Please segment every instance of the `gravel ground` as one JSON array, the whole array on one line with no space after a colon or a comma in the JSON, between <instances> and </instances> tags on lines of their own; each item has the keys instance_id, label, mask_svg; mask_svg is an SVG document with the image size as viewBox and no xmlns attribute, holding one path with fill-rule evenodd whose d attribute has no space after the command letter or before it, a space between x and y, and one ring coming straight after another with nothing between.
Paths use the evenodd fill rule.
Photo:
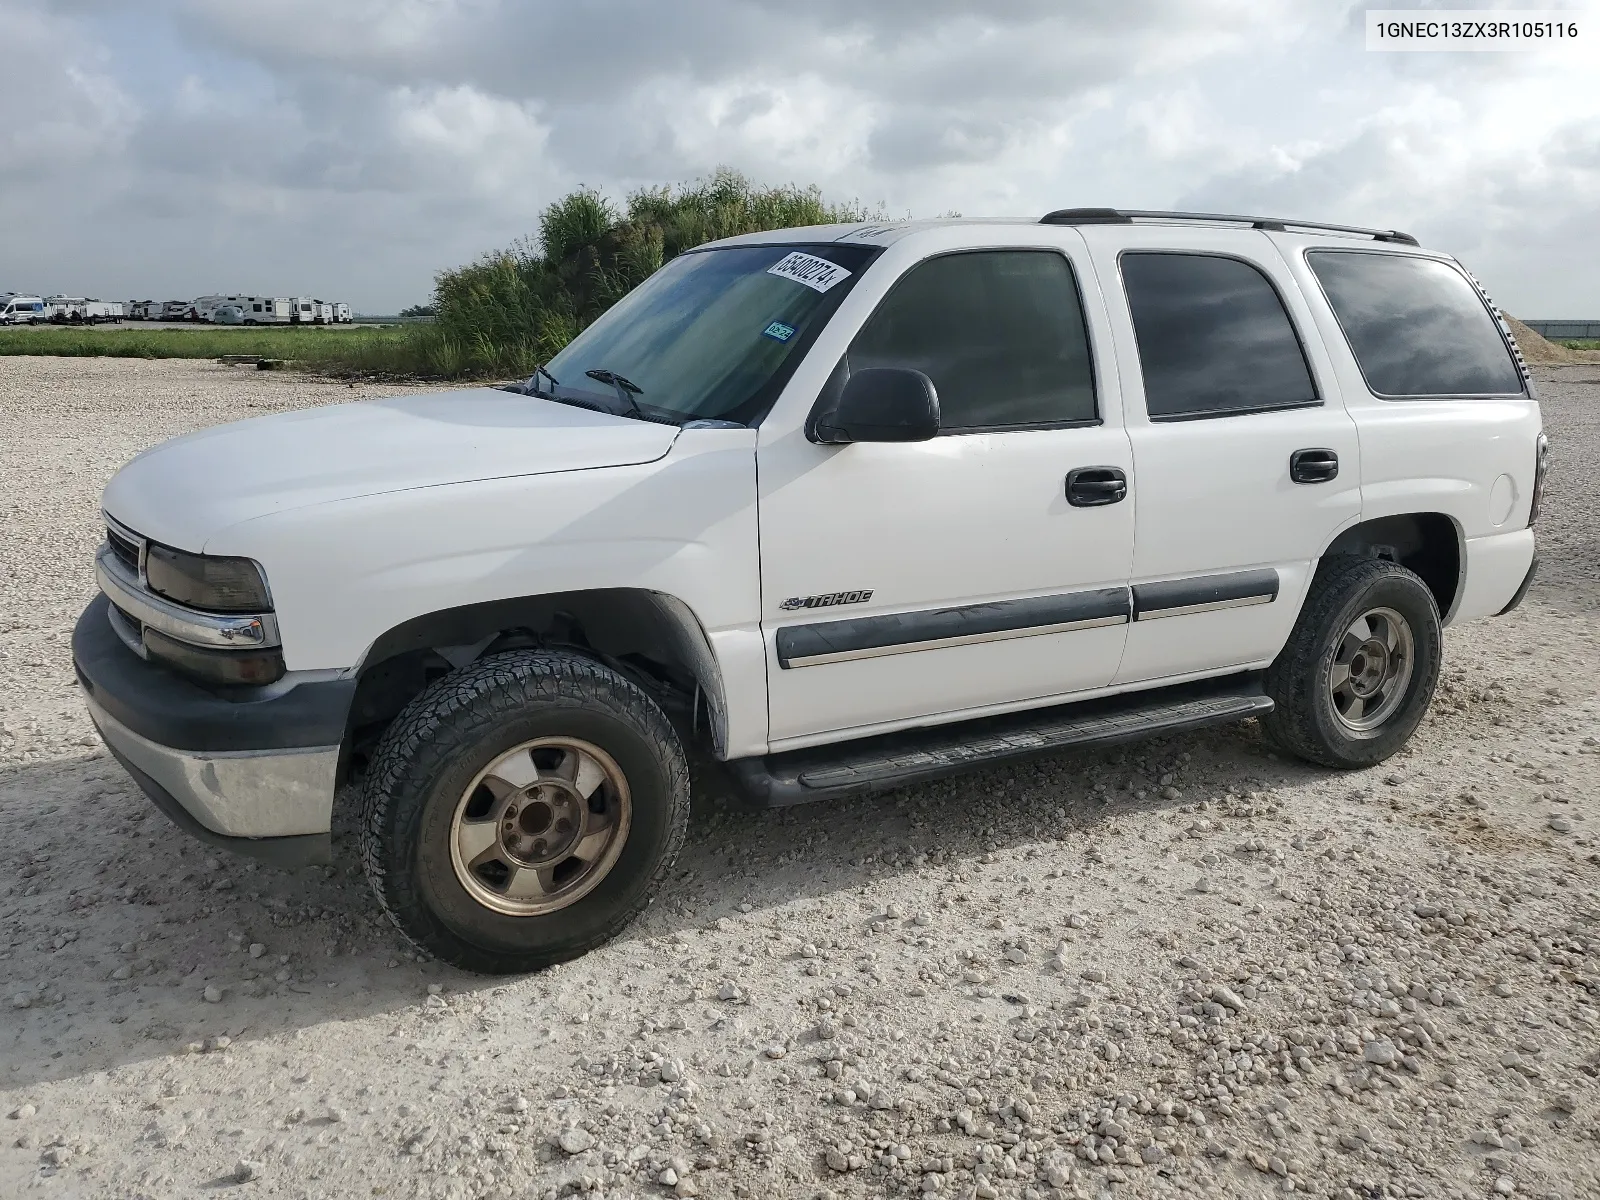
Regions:
<instances>
[{"instance_id":1,"label":"gravel ground","mask_svg":"<svg viewBox=\"0 0 1600 1200\"><path fill-rule=\"evenodd\" d=\"M1448 633L1445 682L1409 752L1370 772L1336 775L1273 756L1250 725L1111 751L1067 754L867 800L762 814L703 800L669 894L618 941L578 962L521 980L479 980L412 957L380 915L339 829L340 865L285 873L219 857L176 833L98 747L71 680L68 630L89 596L99 488L129 454L186 428L350 396L348 387L196 364L14 358L0 361L0 520L0 1101L0 1193L163 1197L211 1192L282 1196L657 1196L1259 1197L1289 1191L1344 1197L1600 1196L1600 482L1600 370L1544 371L1545 414L1555 447L1539 584L1518 614Z\"/></svg>"}]
</instances>

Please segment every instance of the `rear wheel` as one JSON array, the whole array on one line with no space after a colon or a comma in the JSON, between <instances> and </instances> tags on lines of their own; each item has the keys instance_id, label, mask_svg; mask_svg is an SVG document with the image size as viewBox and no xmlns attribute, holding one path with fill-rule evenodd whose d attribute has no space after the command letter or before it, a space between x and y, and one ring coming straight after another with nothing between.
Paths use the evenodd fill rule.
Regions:
<instances>
[{"instance_id":1,"label":"rear wheel","mask_svg":"<svg viewBox=\"0 0 1600 1200\"><path fill-rule=\"evenodd\" d=\"M679 740L661 709L636 685L601 663L569 652L527 650L494 655L441 679L410 704L384 735L368 773L363 800L362 848L369 879L388 913L418 948L461 968L490 974L535 970L579 955L613 937L649 902L669 868L686 830L689 796L687 764Z\"/></svg>"},{"instance_id":2,"label":"rear wheel","mask_svg":"<svg viewBox=\"0 0 1600 1200\"><path fill-rule=\"evenodd\" d=\"M1295 755L1332 768L1360 768L1381 762L1404 746L1425 715L1437 682L1441 659L1441 620L1431 591L1415 573L1387 560L1342 558L1325 561L1319 569L1288 643L1267 672L1266 686L1277 707L1261 721L1270 740Z\"/></svg>"}]
</instances>

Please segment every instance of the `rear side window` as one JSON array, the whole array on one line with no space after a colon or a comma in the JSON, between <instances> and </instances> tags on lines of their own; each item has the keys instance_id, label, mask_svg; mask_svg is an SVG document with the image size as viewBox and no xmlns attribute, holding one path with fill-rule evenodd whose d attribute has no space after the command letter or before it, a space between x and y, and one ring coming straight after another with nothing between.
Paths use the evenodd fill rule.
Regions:
<instances>
[{"instance_id":1,"label":"rear side window","mask_svg":"<svg viewBox=\"0 0 1600 1200\"><path fill-rule=\"evenodd\" d=\"M1524 390L1522 379L1493 316L1472 284L1450 265L1433 259L1372 252L1314 251L1307 254L1308 263L1321 284L1371 392L1387 397L1422 397L1521 394Z\"/></svg>"},{"instance_id":2,"label":"rear side window","mask_svg":"<svg viewBox=\"0 0 1600 1200\"><path fill-rule=\"evenodd\" d=\"M1129 251L1121 256L1121 270L1137 339L1148 414L1154 420L1198 419L1297 407L1319 403L1301 345L1278 293L1259 269L1241 260L1214 255Z\"/></svg>"},{"instance_id":3,"label":"rear side window","mask_svg":"<svg viewBox=\"0 0 1600 1200\"><path fill-rule=\"evenodd\" d=\"M1095 422L1096 408L1087 329L1071 263L1054 251L1008 250L956 253L926 261L907 271L857 335L848 352L848 368L899 367L921 370L932 379L939 399L942 429L949 431L998 430Z\"/></svg>"}]
</instances>

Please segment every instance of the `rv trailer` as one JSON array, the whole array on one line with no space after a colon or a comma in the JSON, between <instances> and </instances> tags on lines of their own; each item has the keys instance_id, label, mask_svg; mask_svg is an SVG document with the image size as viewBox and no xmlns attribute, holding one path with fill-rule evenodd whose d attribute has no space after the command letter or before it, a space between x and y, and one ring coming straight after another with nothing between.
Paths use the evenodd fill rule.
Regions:
<instances>
[{"instance_id":1,"label":"rv trailer","mask_svg":"<svg viewBox=\"0 0 1600 1200\"><path fill-rule=\"evenodd\" d=\"M248 325L271 324L288 324L291 320L291 299L284 297L247 297L248 303L241 306L244 316L244 323Z\"/></svg>"}]
</instances>

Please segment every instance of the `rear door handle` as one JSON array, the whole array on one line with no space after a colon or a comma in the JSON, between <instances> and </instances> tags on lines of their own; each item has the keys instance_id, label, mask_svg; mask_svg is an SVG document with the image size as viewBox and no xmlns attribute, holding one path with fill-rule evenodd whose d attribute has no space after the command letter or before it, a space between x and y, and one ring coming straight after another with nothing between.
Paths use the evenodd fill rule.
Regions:
<instances>
[{"instance_id":1,"label":"rear door handle","mask_svg":"<svg viewBox=\"0 0 1600 1200\"><path fill-rule=\"evenodd\" d=\"M1091 507L1117 503L1125 498L1128 490L1125 474L1120 468L1098 466L1077 468L1071 471L1066 478L1066 495L1069 505L1076 507Z\"/></svg>"},{"instance_id":2,"label":"rear door handle","mask_svg":"<svg viewBox=\"0 0 1600 1200\"><path fill-rule=\"evenodd\" d=\"M1299 484L1312 484L1330 481L1337 477L1339 470L1338 454L1333 450L1324 448L1308 448L1293 452L1290 459L1290 474L1293 482Z\"/></svg>"}]
</instances>

